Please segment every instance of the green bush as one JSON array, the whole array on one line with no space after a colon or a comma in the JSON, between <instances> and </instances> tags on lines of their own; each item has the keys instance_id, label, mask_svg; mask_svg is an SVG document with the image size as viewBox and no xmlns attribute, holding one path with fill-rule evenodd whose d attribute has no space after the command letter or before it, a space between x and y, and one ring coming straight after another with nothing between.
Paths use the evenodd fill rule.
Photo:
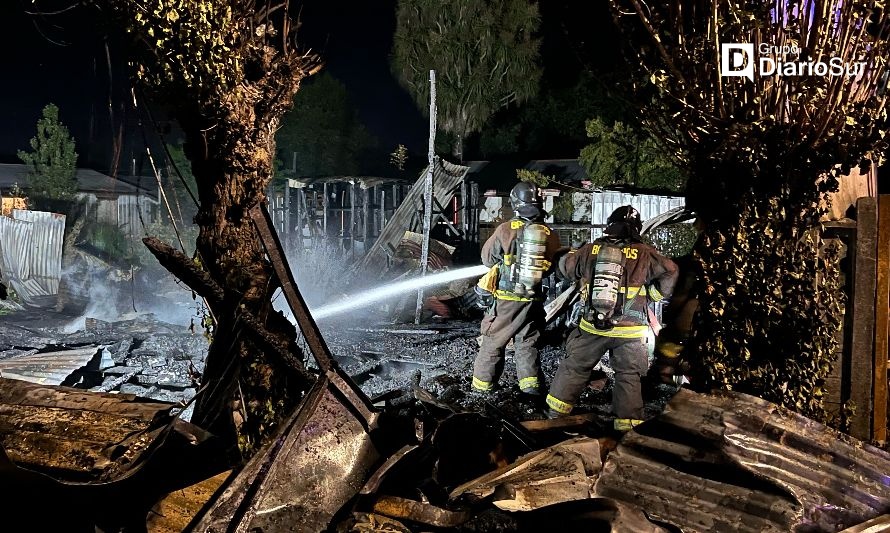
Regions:
<instances>
[{"instance_id":1,"label":"green bush","mask_svg":"<svg viewBox=\"0 0 890 533\"><path fill-rule=\"evenodd\" d=\"M674 258L690 254L697 238L697 233L692 224L686 223L679 223L662 226L645 235L644 239L666 256Z\"/></svg>"},{"instance_id":2,"label":"green bush","mask_svg":"<svg viewBox=\"0 0 890 533\"><path fill-rule=\"evenodd\" d=\"M106 256L107 259L120 263L141 264L137 256L135 244L132 238L117 225L109 222L94 221L88 224L80 236L79 242L88 244Z\"/></svg>"}]
</instances>

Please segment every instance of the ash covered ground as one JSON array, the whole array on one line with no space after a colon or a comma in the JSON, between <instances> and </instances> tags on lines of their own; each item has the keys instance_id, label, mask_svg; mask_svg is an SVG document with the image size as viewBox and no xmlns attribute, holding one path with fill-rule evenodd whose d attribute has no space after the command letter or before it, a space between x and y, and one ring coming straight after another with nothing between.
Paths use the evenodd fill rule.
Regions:
<instances>
[{"instance_id":1,"label":"ash covered ground","mask_svg":"<svg viewBox=\"0 0 890 533\"><path fill-rule=\"evenodd\" d=\"M4 316L0 324L0 376L23 371L34 381L105 392L121 392L158 400L188 404L198 388L209 344L200 329L166 323L149 314L122 315L115 321L76 318L53 312L20 311ZM507 350L507 359L499 390L483 395L471 391L472 364L478 349L479 321L442 320L433 318L420 325L340 320L334 325L321 324L326 341L340 364L372 399L395 394L412 394L411 386L417 382L441 401L466 410L482 412L523 420L543 418L544 405L519 393L511 351ZM606 355L602 369L594 377L593 386L585 389L575 413L592 412L607 420L611 410L611 385ZM548 385L565 353L560 330L548 330L542 338L540 353L543 371ZM647 397L647 416L655 416L677 389L668 386L644 387ZM79 350L85 352L83 368L71 369L70 375L59 374L60 361ZM39 360L45 354L59 354L51 361ZM191 415L189 407L182 415L187 420ZM38 358L37 364L29 360L32 355Z\"/></svg>"},{"instance_id":2,"label":"ash covered ground","mask_svg":"<svg viewBox=\"0 0 890 533\"><path fill-rule=\"evenodd\" d=\"M479 321L433 321L417 326L410 324L371 325L346 327L322 327L323 333L332 351L342 366L372 399L396 390L408 392L419 374L421 387L436 395L439 400L467 410L498 413L519 420L539 419L543 417L543 399L537 402L519 393L511 350L507 350L507 359L499 390L486 394L473 393L471 386L473 362L478 349ZM603 363L594 373L592 386L585 390L574 413L592 412L605 419L611 417L611 374L606 354ZM562 331L550 328L543 336L540 349L541 364L548 386L564 354ZM677 389L666 385L651 386L644 384L647 418L660 413Z\"/></svg>"}]
</instances>

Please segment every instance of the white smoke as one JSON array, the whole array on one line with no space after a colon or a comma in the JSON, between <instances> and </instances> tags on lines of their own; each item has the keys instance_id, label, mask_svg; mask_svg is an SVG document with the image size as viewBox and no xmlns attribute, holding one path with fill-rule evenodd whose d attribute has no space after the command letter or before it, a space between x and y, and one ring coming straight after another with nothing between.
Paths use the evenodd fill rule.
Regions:
<instances>
[{"instance_id":1,"label":"white smoke","mask_svg":"<svg viewBox=\"0 0 890 533\"><path fill-rule=\"evenodd\" d=\"M74 264L63 271L62 275L67 293L64 297L67 301L66 311L82 309L77 317L68 322L61 330L67 334L85 329L85 318L91 318L108 322L127 320L150 314L157 320L173 325L188 326L193 318L201 316L203 307L202 299L192 299L192 292L177 282L173 276L158 265L130 270L122 270L97 260L83 253Z\"/></svg>"}]
</instances>

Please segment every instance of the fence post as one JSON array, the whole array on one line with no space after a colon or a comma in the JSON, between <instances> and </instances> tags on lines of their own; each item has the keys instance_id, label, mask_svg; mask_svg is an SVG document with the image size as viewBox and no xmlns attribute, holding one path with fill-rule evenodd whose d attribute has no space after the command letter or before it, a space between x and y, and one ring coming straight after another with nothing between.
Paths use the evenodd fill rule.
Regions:
<instances>
[{"instance_id":1,"label":"fence post","mask_svg":"<svg viewBox=\"0 0 890 533\"><path fill-rule=\"evenodd\" d=\"M852 334L850 371L851 391L851 399L855 406L855 411L850 422L850 433L858 439L868 441L872 435L872 418L875 365L874 352L875 327L876 266L877 234L877 203L874 197L862 197L857 202L857 222L852 303Z\"/></svg>"},{"instance_id":2,"label":"fence post","mask_svg":"<svg viewBox=\"0 0 890 533\"><path fill-rule=\"evenodd\" d=\"M878 199L877 263L875 310L874 365L875 370L874 381L874 401L872 427L873 439L883 444L887 439L888 383L887 371L888 367L888 337L890 321L890 195L880 195Z\"/></svg>"},{"instance_id":3,"label":"fence post","mask_svg":"<svg viewBox=\"0 0 890 533\"><path fill-rule=\"evenodd\" d=\"M428 155L428 166L424 192L423 236L421 254L421 277L425 276L427 271L427 265L429 254L429 242L432 223L433 183L435 156L436 110L436 79L435 70L430 70L430 121ZM415 313L415 324L420 324L424 292L422 287L418 289Z\"/></svg>"}]
</instances>

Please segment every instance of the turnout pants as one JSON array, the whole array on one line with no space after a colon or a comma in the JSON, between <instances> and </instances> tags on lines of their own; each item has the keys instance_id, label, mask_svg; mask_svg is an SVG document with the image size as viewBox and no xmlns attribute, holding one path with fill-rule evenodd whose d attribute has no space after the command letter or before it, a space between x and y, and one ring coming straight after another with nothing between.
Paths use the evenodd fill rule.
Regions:
<instances>
[{"instance_id":1,"label":"turnout pants","mask_svg":"<svg viewBox=\"0 0 890 533\"><path fill-rule=\"evenodd\" d=\"M544 324L545 315L542 302L529 302L497 299L492 309L486 314L481 323L482 343L474 363L473 380L473 389L487 391L495 387L504 367L505 347L512 338L515 352L514 357L520 389L527 392L538 392L540 385L540 370L537 346Z\"/></svg>"},{"instance_id":2,"label":"turnout pants","mask_svg":"<svg viewBox=\"0 0 890 533\"><path fill-rule=\"evenodd\" d=\"M589 381L593 369L607 350L611 350L610 362L615 374L612 402L614 414L621 419L642 419L643 409L641 378L648 370L648 354L644 338L623 338L603 336L589 333L576 327L566 340L566 358L561 361L547 397L547 403L554 410L563 414L569 414Z\"/></svg>"}]
</instances>

